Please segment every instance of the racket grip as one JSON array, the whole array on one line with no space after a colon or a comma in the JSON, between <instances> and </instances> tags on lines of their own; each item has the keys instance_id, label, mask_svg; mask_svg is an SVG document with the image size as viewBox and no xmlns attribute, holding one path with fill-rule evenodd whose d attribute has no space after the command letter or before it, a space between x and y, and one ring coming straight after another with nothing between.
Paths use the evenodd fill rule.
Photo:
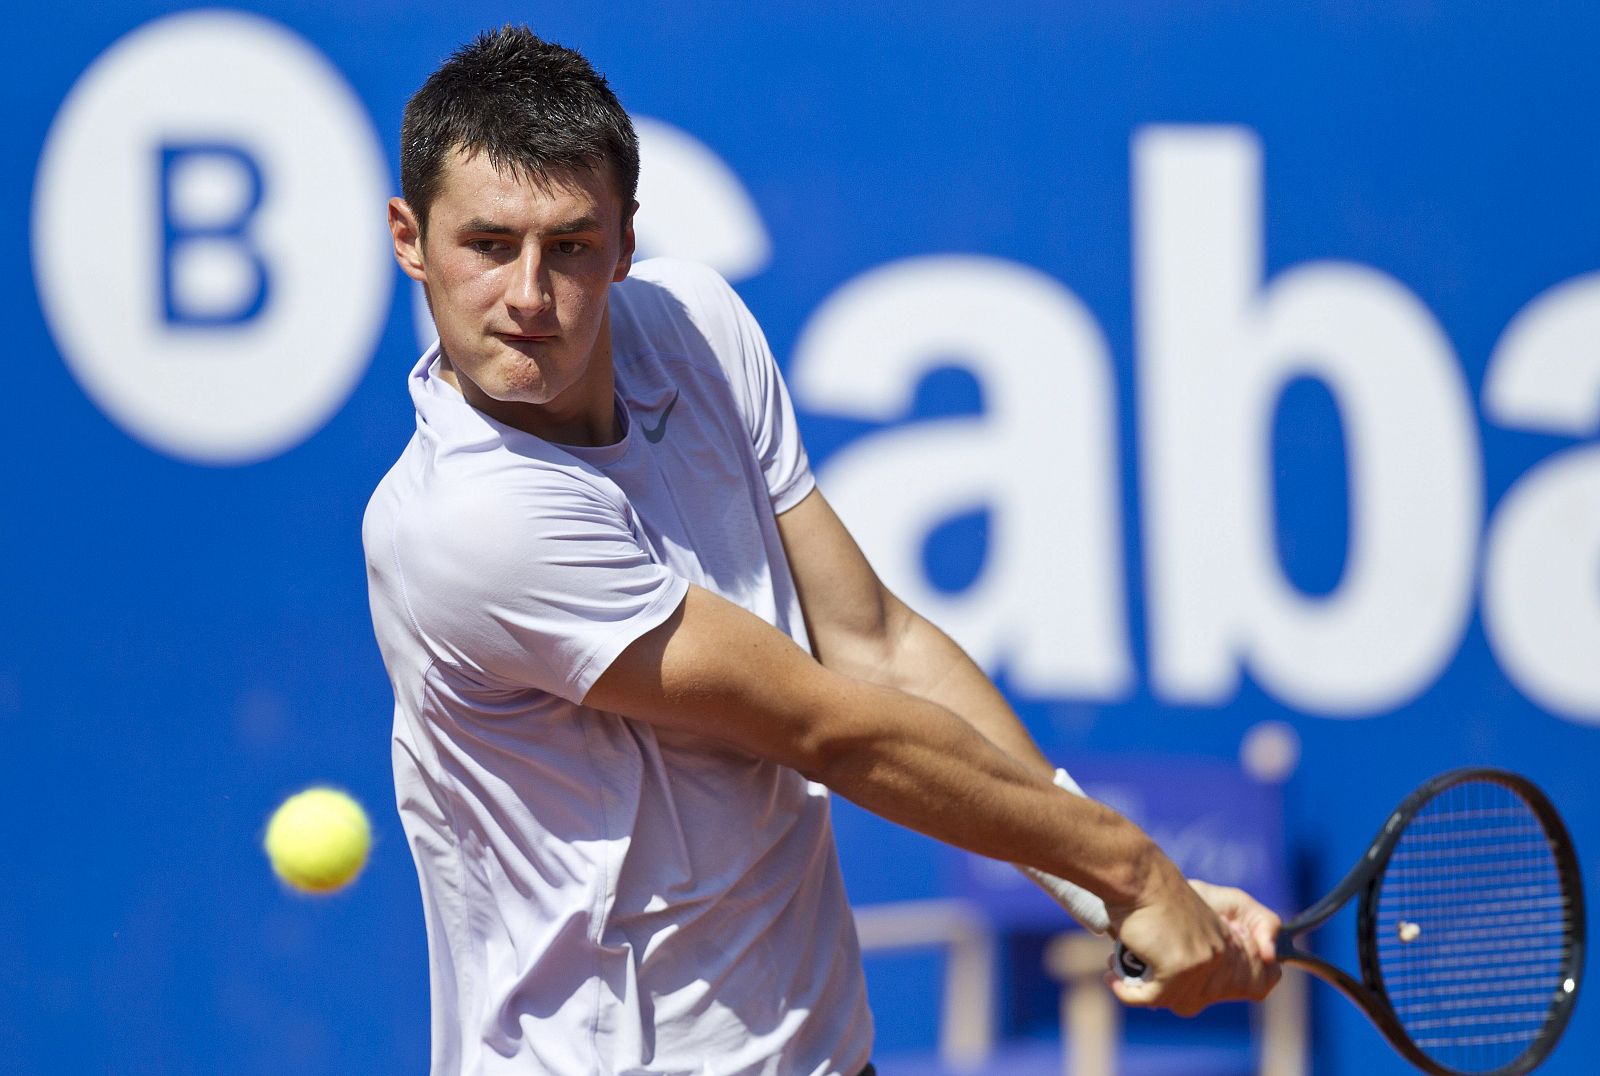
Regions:
<instances>
[{"instance_id":1,"label":"racket grip","mask_svg":"<svg viewBox=\"0 0 1600 1076\"><path fill-rule=\"evenodd\" d=\"M1098 896L1066 880L1020 863L1017 868L1054 898L1083 928L1097 934L1105 934L1109 929L1109 919L1104 903ZM1058 787L1081 797L1087 796L1083 790L1064 769L1057 769L1053 781Z\"/></svg>"},{"instance_id":2,"label":"racket grip","mask_svg":"<svg viewBox=\"0 0 1600 1076\"><path fill-rule=\"evenodd\" d=\"M1149 970L1148 966L1139 956L1128 950L1119 940L1115 948L1115 958L1117 966L1125 980L1137 982L1145 979Z\"/></svg>"}]
</instances>

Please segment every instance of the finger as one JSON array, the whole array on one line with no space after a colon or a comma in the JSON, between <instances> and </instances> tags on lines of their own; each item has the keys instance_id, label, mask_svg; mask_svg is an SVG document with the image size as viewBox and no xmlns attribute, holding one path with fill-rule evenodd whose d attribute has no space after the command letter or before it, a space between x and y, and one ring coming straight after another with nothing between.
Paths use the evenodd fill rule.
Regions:
<instances>
[{"instance_id":1,"label":"finger","mask_svg":"<svg viewBox=\"0 0 1600 1076\"><path fill-rule=\"evenodd\" d=\"M1277 915L1253 900L1240 925L1243 942L1264 962L1274 962L1276 958L1276 939L1282 923Z\"/></svg>"},{"instance_id":2,"label":"finger","mask_svg":"<svg viewBox=\"0 0 1600 1076\"><path fill-rule=\"evenodd\" d=\"M1257 976L1244 996L1247 1000L1264 1001L1281 978L1282 973L1281 966L1273 964L1259 967Z\"/></svg>"},{"instance_id":3,"label":"finger","mask_svg":"<svg viewBox=\"0 0 1600 1076\"><path fill-rule=\"evenodd\" d=\"M1236 887L1212 885L1208 887L1209 895L1205 898L1208 904L1221 916L1225 918L1246 914L1254 902L1246 892Z\"/></svg>"},{"instance_id":4,"label":"finger","mask_svg":"<svg viewBox=\"0 0 1600 1076\"><path fill-rule=\"evenodd\" d=\"M1149 980L1135 980L1124 977L1119 971L1108 970L1105 976L1106 983L1118 1000L1125 1005L1140 1007L1150 1007L1159 1005L1163 989L1160 983Z\"/></svg>"},{"instance_id":5,"label":"finger","mask_svg":"<svg viewBox=\"0 0 1600 1076\"><path fill-rule=\"evenodd\" d=\"M1257 999L1265 988L1265 969L1268 965L1258 950L1258 939L1252 934L1245 934L1242 928L1233 937L1236 944L1228 955L1226 972L1217 984L1221 992L1210 1000L1226 1000L1228 996L1237 999Z\"/></svg>"},{"instance_id":6,"label":"finger","mask_svg":"<svg viewBox=\"0 0 1600 1076\"><path fill-rule=\"evenodd\" d=\"M1250 926L1232 918L1223 920L1233 941L1242 949L1249 951L1253 951L1259 946Z\"/></svg>"},{"instance_id":7,"label":"finger","mask_svg":"<svg viewBox=\"0 0 1600 1076\"><path fill-rule=\"evenodd\" d=\"M1277 960L1276 941L1279 929L1278 917L1269 913L1269 918L1255 923L1252 928L1256 948L1262 960L1268 964L1275 965Z\"/></svg>"}]
</instances>

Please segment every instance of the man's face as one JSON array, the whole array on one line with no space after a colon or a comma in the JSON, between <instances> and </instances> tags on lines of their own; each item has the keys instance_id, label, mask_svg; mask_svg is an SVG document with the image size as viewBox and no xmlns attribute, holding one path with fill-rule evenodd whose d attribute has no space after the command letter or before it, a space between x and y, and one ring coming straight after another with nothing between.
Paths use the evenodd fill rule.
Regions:
<instances>
[{"instance_id":1,"label":"man's face","mask_svg":"<svg viewBox=\"0 0 1600 1076\"><path fill-rule=\"evenodd\" d=\"M389 209L397 256L406 273L424 284L444 352L469 398L492 412L507 410L491 403L532 405L556 419L611 408L607 308L609 285L626 277L634 251L630 205L626 213L607 170L563 169L531 181L493 167L484 153L467 157L457 152L447 165L440 189L429 210L426 240L416 237L414 216L404 202L395 199Z\"/></svg>"}]
</instances>

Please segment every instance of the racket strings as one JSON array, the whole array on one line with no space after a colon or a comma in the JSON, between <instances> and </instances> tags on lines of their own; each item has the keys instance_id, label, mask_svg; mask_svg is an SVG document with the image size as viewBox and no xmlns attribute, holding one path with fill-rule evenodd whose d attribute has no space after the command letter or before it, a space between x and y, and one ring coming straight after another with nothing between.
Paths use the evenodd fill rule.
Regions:
<instances>
[{"instance_id":1,"label":"racket strings","mask_svg":"<svg viewBox=\"0 0 1600 1076\"><path fill-rule=\"evenodd\" d=\"M1437 967L1468 966L1481 962L1485 965L1502 963L1535 962L1546 959L1559 961L1563 954L1561 949L1544 949L1543 944L1551 932L1547 929L1513 936L1496 932L1474 932L1452 931L1436 937L1427 967L1419 967L1403 950L1405 942L1380 946L1380 954L1392 958L1402 971L1422 975ZM1505 953L1515 960L1504 960Z\"/></svg>"},{"instance_id":2,"label":"racket strings","mask_svg":"<svg viewBox=\"0 0 1600 1076\"><path fill-rule=\"evenodd\" d=\"M1567 922L1560 913L1541 913L1520 914L1512 913L1501 916L1463 916L1455 922L1458 927L1452 936L1457 938L1506 938L1526 932L1543 937L1553 929L1559 929ZM1404 923L1411 919L1396 919L1388 924L1379 921L1378 928L1382 935L1398 935ZM1385 939L1379 947L1394 946L1395 942ZM1559 908L1568 908L1570 901L1563 901Z\"/></svg>"},{"instance_id":3,"label":"racket strings","mask_svg":"<svg viewBox=\"0 0 1600 1076\"><path fill-rule=\"evenodd\" d=\"M1527 871L1501 870L1492 866L1464 867L1435 882L1428 882L1428 872L1416 871L1413 882L1419 890L1434 889L1454 892L1462 879L1480 875L1492 875L1500 879L1507 888L1504 892L1512 892L1511 887L1524 884L1537 889L1543 885L1544 875L1541 870Z\"/></svg>"},{"instance_id":4,"label":"racket strings","mask_svg":"<svg viewBox=\"0 0 1600 1076\"><path fill-rule=\"evenodd\" d=\"M1550 895L1548 883L1514 886L1508 885L1497 888L1494 893L1494 899L1475 904L1458 903L1453 910L1463 914L1482 912L1490 914L1513 903L1518 908L1540 911L1548 915L1553 910L1566 908L1571 904L1565 895ZM1462 884L1430 888L1425 885L1414 886L1409 895L1415 903L1426 899L1439 900L1462 893Z\"/></svg>"},{"instance_id":5,"label":"racket strings","mask_svg":"<svg viewBox=\"0 0 1600 1076\"><path fill-rule=\"evenodd\" d=\"M1535 842L1527 842L1528 832L1520 826L1510 825L1491 827L1480 829L1456 829L1453 822L1447 827L1434 832L1420 832L1411 836L1415 845L1437 843L1455 846L1456 842L1465 841L1483 842L1499 838L1511 838L1507 848L1523 847L1525 842L1530 845ZM1435 824L1439 824L1439 819L1432 819Z\"/></svg>"},{"instance_id":6,"label":"racket strings","mask_svg":"<svg viewBox=\"0 0 1600 1076\"><path fill-rule=\"evenodd\" d=\"M1495 808L1473 808L1451 809L1441 808L1428 814L1431 824L1453 824L1459 821L1471 820L1494 819L1504 820L1509 819L1524 820L1528 815L1528 806L1518 798L1515 805Z\"/></svg>"},{"instance_id":7,"label":"racket strings","mask_svg":"<svg viewBox=\"0 0 1600 1076\"><path fill-rule=\"evenodd\" d=\"M1487 1073L1510 1066L1540 1035L1562 986L1573 934L1571 907L1551 844L1538 817L1514 791L1493 781L1475 780L1448 787L1416 813L1397 842L1384 873L1375 909L1377 967L1392 1007L1411 1040L1442 1066L1464 1073Z\"/></svg>"},{"instance_id":8,"label":"racket strings","mask_svg":"<svg viewBox=\"0 0 1600 1076\"><path fill-rule=\"evenodd\" d=\"M1409 850L1410 860L1419 868L1431 862L1436 875L1447 873L1455 865L1482 867L1514 860L1518 857L1537 857L1541 852L1548 854L1549 850L1548 843L1542 840L1521 840L1473 849L1475 854L1484 857L1475 863L1460 864L1460 846L1453 847L1447 846L1434 848L1416 847ZM1469 835L1463 835L1461 840L1473 840ZM1444 835L1439 833L1438 838L1443 839ZM1419 840L1418 845L1426 843Z\"/></svg>"},{"instance_id":9,"label":"racket strings","mask_svg":"<svg viewBox=\"0 0 1600 1076\"><path fill-rule=\"evenodd\" d=\"M1399 988L1386 991L1392 1000L1409 997L1428 996L1447 998L1458 996L1480 996L1505 989L1519 991L1529 985L1537 986L1547 981L1547 976L1541 974L1524 976L1508 975L1492 983L1485 983L1480 980L1452 983L1448 982L1432 983L1424 987Z\"/></svg>"}]
</instances>

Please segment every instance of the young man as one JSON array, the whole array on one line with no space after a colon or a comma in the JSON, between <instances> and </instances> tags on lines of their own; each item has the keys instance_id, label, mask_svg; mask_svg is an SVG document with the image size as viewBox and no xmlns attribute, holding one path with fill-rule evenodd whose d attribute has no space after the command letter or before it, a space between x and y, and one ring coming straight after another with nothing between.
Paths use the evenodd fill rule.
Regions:
<instances>
[{"instance_id":1,"label":"young man","mask_svg":"<svg viewBox=\"0 0 1600 1076\"><path fill-rule=\"evenodd\" d=\"M867 1071L872 1033L855 936L833 849L825 787L940 840L1067 878L1104 897L1114 931L1153 965L1151 982L1115 986L1126 1000L1192 1012L1217 999L1264 996L1276 976L1270 946L1277 919L1240 892L1188 884L1145 835L1115 813L1065 791L997 690L951 641L886 591L813 483L784 386L758 326L730 288L707 269L667 261L632 264L637 146L627 114L582 56L509 27L457 51L408 103L402 134L403 197L388 207L396 255L405 273L424 284L440 339L409 375L418 429L371 501L363 528L375 627L397 699L393 743L398 805L421 879L430 950L435 1073L841 1073Z\"/></svg>"}]
</instances>

